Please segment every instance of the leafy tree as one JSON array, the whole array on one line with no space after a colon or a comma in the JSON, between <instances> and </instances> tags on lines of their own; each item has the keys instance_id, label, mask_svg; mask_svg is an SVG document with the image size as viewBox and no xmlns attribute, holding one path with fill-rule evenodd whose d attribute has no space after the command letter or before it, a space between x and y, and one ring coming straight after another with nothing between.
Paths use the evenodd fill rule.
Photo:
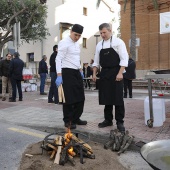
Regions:
<instances>
[{"instance_id":1,"label":"leafy tree","mask_svg":"<svg viewBox=\"0 0 170 170\"><path fill-rule=\"evenodd\" d=\"M34 0L0 0L0 54L5 43L6 43L13 40L13 27L15 23L20 22L21 28L21 40L27 42L40 40L44 38L48 35L49 35L48 30L46 27L47 8L45 4L43 4L47 1L41 0L42 1Z\"/></svg>"}]
</instances>

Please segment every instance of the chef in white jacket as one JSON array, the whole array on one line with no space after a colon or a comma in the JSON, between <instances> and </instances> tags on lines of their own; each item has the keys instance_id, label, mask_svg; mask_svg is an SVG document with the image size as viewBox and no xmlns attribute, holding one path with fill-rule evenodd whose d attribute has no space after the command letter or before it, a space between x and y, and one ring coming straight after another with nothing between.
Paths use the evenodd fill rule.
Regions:
<instances>
[{"instance_id":1,"label":"chef in white jacket","mask_svg":"<svg viewBox=\"0 0 170 170\"><path fill-rule=\"evenodd\" d=\"M78 24L74 24L70 32L70 35L59 42L58 47L58 54L56 58L56 67L57 75L56 84L58 87L62 84L65 97L65 103L63 103L63 120L65 124L65 127L67 127L71 129L75 129L77 124L78 125L86 125L88 121L84 121L80 119L81 116L83 112L85 98L83 84L83 78L84 78L80 62L80 46L78 42L77 42L80 38L83 31L83 26L82 26Z\"/></svg>"}]
</instances>

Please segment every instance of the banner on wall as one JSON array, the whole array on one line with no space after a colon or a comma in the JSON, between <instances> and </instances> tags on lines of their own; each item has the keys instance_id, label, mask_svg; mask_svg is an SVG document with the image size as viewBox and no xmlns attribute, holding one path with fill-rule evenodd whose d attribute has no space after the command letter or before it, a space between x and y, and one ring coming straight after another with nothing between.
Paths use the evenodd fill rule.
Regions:
<instances>
[{"instance_id":1,"label":"banner on wall","mask_svg":"<svg viewBox=\"0 0 170 170\"><path fill-rule=\"evenodd\" d=\"M163 12L165 13L160 13L160 34L163 34L170 33L170 12Z\"/></svg>"}]
</instances>

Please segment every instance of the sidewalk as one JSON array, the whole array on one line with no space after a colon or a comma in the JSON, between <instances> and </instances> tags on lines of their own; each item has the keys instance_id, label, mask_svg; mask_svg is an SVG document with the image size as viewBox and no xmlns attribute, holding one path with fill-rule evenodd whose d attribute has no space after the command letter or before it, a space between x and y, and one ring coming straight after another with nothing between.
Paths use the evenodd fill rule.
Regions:
<instances>
[{"instance_id":1,"label":"sidewalk","mask_svg":"<svg viewBox=\"0 0 170 170\"><path fill-rule=\"evenodd\" d=\"M16 101L18 102L11 103L7 101L0 101L0 121L19 125L32 127L43 130L48 132L49 130L55 132L59 130L65 130L63 121L62 110L62 105L48 104L47 96L39 95L39 92L24 92L23 95L24 97L22 102ZM162 127L156 127L150 128L145 125L144 120L144 100L147 95L147 90L140 90L134 89L133 98L131 99L128 98L124 100L126 113L125 118L125 126L127 130L129 130L130 134L135 136L135 141L142 141L147 142L155 140L166 139L170 139L170 101L166 99L166 120ZM116 123L114 119L113 126L104 128L98 128L98 123L103 121L103 110L104 106L98 105L98 91L85 91L86 97L84 112L81 118L88 121L88 124L85 126L77 126L77 131L85 132L90 135L91 139L100 140L105 140L108 138L110 130L116 128Z\"/></svg>"}]
</instances>

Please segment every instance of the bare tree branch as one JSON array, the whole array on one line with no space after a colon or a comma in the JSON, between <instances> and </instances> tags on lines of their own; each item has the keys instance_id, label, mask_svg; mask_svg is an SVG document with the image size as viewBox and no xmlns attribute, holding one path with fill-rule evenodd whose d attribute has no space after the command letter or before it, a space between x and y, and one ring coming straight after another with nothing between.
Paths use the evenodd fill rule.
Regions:
<instances>
[{"instance_id":1,"label":"bare tree branch","mask_svg":"<svg viewBox=\"0 0 170 170\"><path fill-rule=\"evenodd\" d=\"M9 5L13 8L12 9L14 16L16 13L15 8L15 4L12 0L12 3ZM16 16L15 18L16 24L18 22L18 18Z\"/></svg>"},{"instance_id":2,"label":"bare tree branch","mask_svg":"<svg viewBox=\"0 0 170 170\"><path fill-rule=\"evenodd\" d=\"M8 20L7 27L7 31L11 31L10 25L12 20L17 16L25 11L27 8L25 8L19 11Z\"/></svg>"},{"instance_id":3,"label":"bare tree branch","mask_svg":"<svg viewBox=\"0 0 170 170\"><path fill-rule=\"evenodd\" d=\"M10 18L5 18L4 20L0 22L0 27L2 27L7 24L7 23L9 19Z\"/></svg>"},{"instance_id":4,"label":"bare tree branch","mask_svg":"<svg viewBox=\"0 0 170 170\"><path fill-rule=\"evenodd\" d=\"M4 36L0 36L0 40L4 39L8 36L11 31L7 31Z\"/></svg>"},{"instance_id":5,"label":"bare tree branch","mask_svg":"<svg viewBox=\"0 0 170 170\"><path fill-rule=\"evenodd\" d=\"M26 25L22 30L21 28L21 32L27 29L33 18L38 9L40 5L38 5L38 6L34 12L32 14Z\"/></svg>"},{"instance_id":6,"label":"bare tree branch","mask_svg":"<svg viewBox=\"0 0 170 170\"><path fill-rule=\"evenodd\" d=\"M13 40L13 36L11 35L9 36L5 39L3 41L2 40L0 44L2 45L3 43L3 45L11 40Z\"/></svg>"}]
</instances>

